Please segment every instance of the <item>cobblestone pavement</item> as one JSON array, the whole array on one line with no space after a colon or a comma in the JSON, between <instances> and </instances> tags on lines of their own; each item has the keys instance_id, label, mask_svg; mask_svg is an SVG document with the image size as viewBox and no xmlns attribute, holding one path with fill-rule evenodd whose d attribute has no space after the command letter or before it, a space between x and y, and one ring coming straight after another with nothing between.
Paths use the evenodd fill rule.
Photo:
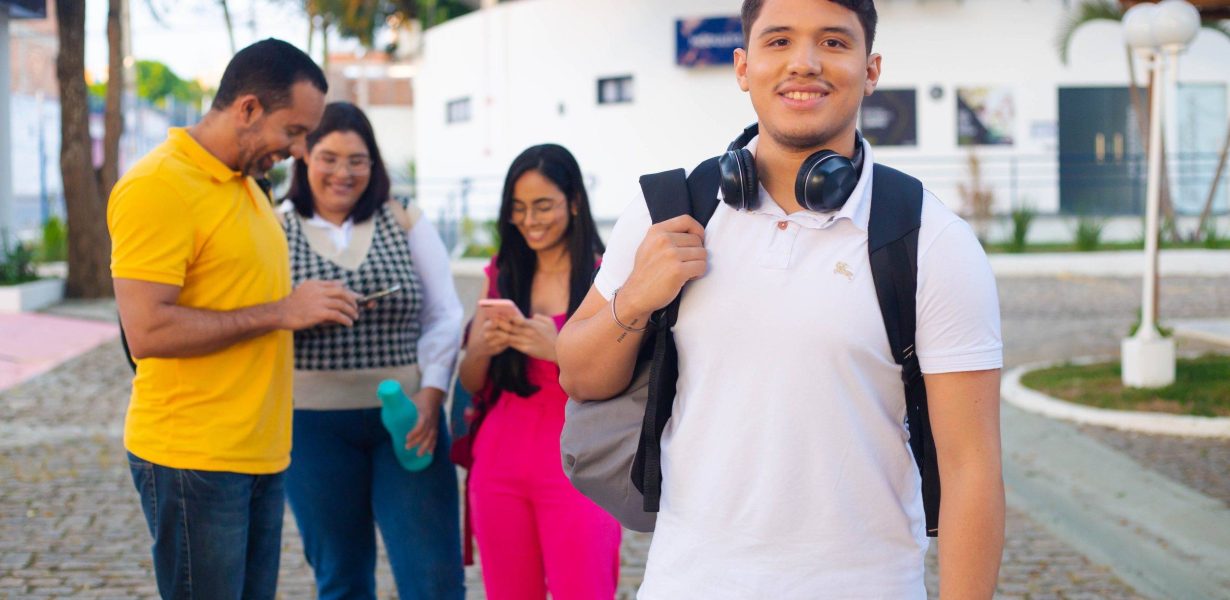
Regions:
<instances>
[{"instance_id":1,"label":"cobblestone pavement","mask_svg":"<svg viewBox=\"0 0 1230 600\"><path fill-rule=\"evenodd\" d=\"M1007 366L1083 356L1118 356L1120 339L1127 334L1140 303L1140 279L1071 277L1067 278L1003 278L999 282ZM1189 487L1230 505L1230 440L1186 438L1176 436L1152 435L1100 427L1081 427L1083 432L1124 453L1143 466L1163 474ZM1193 278L1183 277L1162 279L1159 304L1162 325L1170 318L1230 318L1230 277ZM1228 351L1222 348L1180 339L1179 352Z\"/></svg>"},{"instance_id":2,"label":"cobblestone pavement","mask_svg":"<svg viewBox=\"0 0 1230 600\"><path fill-rule=\"evenodd\" d=\"M1230 440L1220 439L1186 438L1138 433L1085 425L1081 431L1118 450L1139 463L1210 497L1221 501L1230 509Z\"/></svg>"},{"instance_id":3,"label":"cobblestone pavement","mask_svg":"<svg viewBox=\"0 0 1230 600\"><path fill-rule=\"evenodd\" d=\"M130 375L116 344L107 344L0 395L0 598L156 598L148 547L150 542L127 469L119 436ZM1138 283L1126 279L1006 279L1000 284L1008 364L1088 354L1113 354L1137 303ZM1074 598L1136 598L1135 594L1106 569L1091 562L1046 532L1024 513L1009 510L1006 552L997 597L1008 599ZM1183 441L1153 436L1120 446L1116 432L1089 431L1133 457L1215 497L1226 499L1230 464L1221 448L1211 446L1204 455L1188 451ZM1230 315L1230 282L1200 279L1167 280L1162 288L1163 313L1174 318ZM312 596L311 575L303 560L299 538L288 510L283 543L280 597L304 598ZM649 535L625 535L620 598L632 598L642 575ZM478 568L467 569L469 598L484 598ZM383 560L377 574L382 597L394 597L391 578ZM928 559L930 593L935 596L935 552ZM1198 462L1214 462L1204 469L1191 466Z\"/></svg>"}]
</instances>

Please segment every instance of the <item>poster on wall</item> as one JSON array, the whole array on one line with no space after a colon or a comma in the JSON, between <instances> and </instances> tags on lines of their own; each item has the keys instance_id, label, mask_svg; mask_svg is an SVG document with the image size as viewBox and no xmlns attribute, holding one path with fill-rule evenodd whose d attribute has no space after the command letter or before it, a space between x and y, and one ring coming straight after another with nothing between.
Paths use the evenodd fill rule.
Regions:
<instances>
[{"instance_id":1,"label":"poster on wall","mask_svg":"<svg viewBox=\"0 0 1230 600\"><path fill-rule=\"evenodd\" d=\"M728 17L680 19L676 22L676 34L677 65L687 67L697 67L733 64L733 51L743 46L743 39L741 19L736 16Z\"/></svg>"},{"instance_id":2,"label":"poster on wall","mask_svg":"<svg viewBox=\"0 0 1230 600\"><path fill-rule=\"evenodd\" d=\"M864 99L860 115L860 130L865 138L874 146L917 146L916 90L912 89L877 89L872 95Z\"/></svg>"},{"instance_id":3,"label":"poster on wall","mask_svg":"<svg viewBox=\"0 0 1230 600\"><path fill-rule=\"evenodd\" d=\"M957 112L958 144L962 146L981 145L1012 145L1015 122L1015 107L1011 89L1007 87L969 87L957 89Z\"/></svg>"}]
</instances>

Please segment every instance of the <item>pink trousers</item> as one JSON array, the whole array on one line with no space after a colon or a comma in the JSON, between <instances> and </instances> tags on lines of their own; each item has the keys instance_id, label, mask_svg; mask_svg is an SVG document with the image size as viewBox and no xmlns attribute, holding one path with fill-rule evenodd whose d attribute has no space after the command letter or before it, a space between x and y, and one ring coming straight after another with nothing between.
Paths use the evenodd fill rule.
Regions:
<instances>
[{"instance_id":1,"label":"pink trousers","mask_svg":"<svg viewBox=\"0 0 1230 600\"><path fill-rule=\"evenodd\" d=\"M553 600L612 600L618 580L621 530L618 522L573 488L562 471L559 443L563 422L563 398L544 390L530 399L505 394L485 419L475 442L473 469L469 479L470 511L481 562L487 597L491 600L542 600L549 590Z\"/></svg>"}]
</instances>

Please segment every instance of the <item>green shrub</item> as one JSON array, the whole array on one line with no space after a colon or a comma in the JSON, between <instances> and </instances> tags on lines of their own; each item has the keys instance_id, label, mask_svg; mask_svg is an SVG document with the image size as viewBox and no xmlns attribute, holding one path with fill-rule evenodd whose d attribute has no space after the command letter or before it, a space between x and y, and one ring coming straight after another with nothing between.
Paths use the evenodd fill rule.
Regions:
<instances>
[{"instance_id":1,"label":"green shrub","mask_svg":"<svg viewBox=\"0 0 1230 600\"><path fill-rule=\"evenodd\" d=\"M67 239L65 226L59 218L52 216L43 224L42 240L39 258L44 262L56 262L65 260L67 253Z\"/></svg>"},{"instance_id":2,"label":"green shrub","mask_svg":"<svg viewBox=\"0 0 1230 600\"><path fill-rule=\"evenodd\" d=\"M468 219L462 222L462 234L466 244L462 253L462 257L469 258L485 258L493 256L498 250L500 241L498 223L494 220L483 222L482 227L486 230L489 242L485 243L478 241L475 236L478 226Z\"/></svg>"},{"instance_id":3,"label":"green shrub","mask_svg":"<svg viewBox=\"0 0 1230 600\"><path fill-rule=\"evenodd\" d=\"M1202 242L1205 248L1212 249L1219 249L1226 241L1230 240L1230 237L1223 237L1223 235L1219 230L1217 224L1214 220L1209 220L1206 224L1202 238Z\"/></svg>"},{"instance_id":4,"label":"green shrub","mask_svg":"<svg viewBox=\"0 0 1230 600\"><path fill-rule=\"evenodd\" d=\"M1012 210L1011 217L1013 227L1012 234L1012 238L1008 248L1010 252L1022 253L1026 249L1027 243L1028 231L1037 213L1034 209L1028 206L1022 206Z\"/></svg>"},{"instance_id":5,"label":"green shrub","mask_svg":"<svg viewBox=\"0 0 1230 600\"><path fill-rule=\"evenodd\" d=\"M28 246L20 242L5 250L3 262L0 266L0 284L9 285L22 283L38 279L33 266L35 255L34 251Z\"/></svg>"},{"instance_id":6,"label":"green shrub","mask_svg":"<svg viewBox=\"0 0 1230 600\"><path fill-rule=\"evenodd\" d=\"M1079 251L1093 251L1097 250L1101 243L1101 237L1105 225L1104 221L1089 217L1081 217L1078 221L1074 242Z\"/></svg>"}]
</instances>

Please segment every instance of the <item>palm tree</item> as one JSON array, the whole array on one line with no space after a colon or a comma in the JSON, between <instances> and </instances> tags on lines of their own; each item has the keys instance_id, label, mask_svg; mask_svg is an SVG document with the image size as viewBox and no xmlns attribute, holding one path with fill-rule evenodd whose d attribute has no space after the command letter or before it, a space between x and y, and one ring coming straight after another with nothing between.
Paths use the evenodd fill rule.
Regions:
<instances>
[{"instance_id":1,"label":"palm tree","mask_svg":"<svg viewBox=\"0 0 1230 600\"><path fill-rule=\"evenodd\" d=\"M1082 0L1062 23L1056 38L1056 45L1061 61L1067 65L1071 42L1077 31L1085 25L1095 21L1106 21L1121 22L1124 11L1120 4L1112 0ZM1147 147L1148 126L1145 106L1139 94L1139 90L1135 77L1134 53L1125 45L1129 76L1129 96L1138 121L1138 129L1142 138L1142 147ZM1214 199L1219 177L1226 164L1227 156L1226 148L1230 148L1230 130L1227 130L1227 137L1201 218L1193 237L1197 239L1204 233L1206 221ZM1162 176L1161 180L1162 206L1166 214L1172 239L1179 239L1173 207L1169 197L1168 177L1163 146ZM1205 18L1202 22L1204 28L1220 33L1230 39L1230 23ZM1149 91L1151 99L1154 82L1150 71Z\"/></svg>"}]
</instances>

